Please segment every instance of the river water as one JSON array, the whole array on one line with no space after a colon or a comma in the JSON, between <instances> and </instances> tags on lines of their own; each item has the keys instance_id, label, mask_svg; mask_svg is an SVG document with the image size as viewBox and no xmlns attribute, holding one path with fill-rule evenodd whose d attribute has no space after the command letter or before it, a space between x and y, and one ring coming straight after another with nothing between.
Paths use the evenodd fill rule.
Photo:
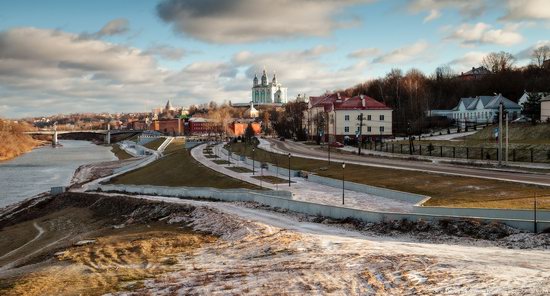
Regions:
<instances>
[{"instance_id":1,"label":"river water","mask_svg":"<svg viewBox=\"0 0 550 296\"><path fill-rule=\"evenodd\" d=\"M117 159L111 151L109 147L96 145L87 141L60 140L61 147L44 146L11 160L0 163L0 208L33 196L44 191L49 191L52 186L64 186L68 185L75 171L80 165L98 162L115 160Z\"/></svg>"}]
</instances>

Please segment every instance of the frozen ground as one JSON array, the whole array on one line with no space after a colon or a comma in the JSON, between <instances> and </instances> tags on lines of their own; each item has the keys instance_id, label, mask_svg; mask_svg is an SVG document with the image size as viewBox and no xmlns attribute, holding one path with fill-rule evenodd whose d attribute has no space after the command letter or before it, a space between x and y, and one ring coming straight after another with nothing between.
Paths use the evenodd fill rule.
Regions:
<instances>
[{"instance_id":1,"label":"frozen ground","mask_svg":"<svg viewBox=\"0 0 550 296\"><path fill-rule=\"evenodd\" d=\"M138 292L224 295L242 294L259 295L298 295L313 294L358 295L374 294L381 295L546 295L550 292L550 252L543 250L530 250L508 249L487 245L487 241L469 246L452 244L421 243L405 239L365 235L357 232L315 223L299 221L294 217L252 208L244 208L236 204L193 201L147 196L143 198L195 205L203 208L191 223L195 229L221 235L223 240L202 249L192 256L186 256L180 270L146 282L145 287Z\"/></svg>"},{"instance_id":2,"label":"frozen ground","mask_svg":"<svg viewBox=\"0 0 550 296\"><path fill-rule=\"evenodd\" d=\"M227 169L225 165L219 165L203 155L204 144L202 147L197 147L191 151L193 157L204 165L223 174L261 186L276 190L292 191L293 195L292 199L330 205L334 205L366 210L372 210L403 213L413 211L413 203L385 198L380 196L372 195L349 190L345 190L345 205L342 205L342 187L337 188L323 185L317 183L309 182L305 179L300 177L295 177L291 178L292 184L289 188L288 183L277 184L272 184L252 178L252 173L239 173ZM237 166L252 169L252 166L240 161L236 161L232 160L232 166ZM213 149L213 152L223 159L228 159L220 151L220 144ZM263 169L263 176L275 176L277 175ZM284 179L289 177L284 175L285 171L281 170L278 177ZM262 170L256 169L256 176L261 176Z\"/></svg>"}]
</instances>

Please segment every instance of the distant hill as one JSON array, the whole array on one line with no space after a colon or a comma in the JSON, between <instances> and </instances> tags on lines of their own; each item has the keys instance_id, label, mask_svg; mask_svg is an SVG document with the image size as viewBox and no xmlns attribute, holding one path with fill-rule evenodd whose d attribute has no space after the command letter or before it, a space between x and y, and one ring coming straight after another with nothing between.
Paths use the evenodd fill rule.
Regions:
<instances>
[{"instance_id":1,"label":"distant hill","mask_svg":"<svg viewBox=\"0 0 550 296\"><path fill-rule=\"evenodd\" d=\"M40 144L40 141L35 140L30 136L22 133L29 128L24 124L20 123L16 123L9 121L0 119L0 161L10 159L18 156L31 150L35 147Z\"/></svg>"}]
</instances>

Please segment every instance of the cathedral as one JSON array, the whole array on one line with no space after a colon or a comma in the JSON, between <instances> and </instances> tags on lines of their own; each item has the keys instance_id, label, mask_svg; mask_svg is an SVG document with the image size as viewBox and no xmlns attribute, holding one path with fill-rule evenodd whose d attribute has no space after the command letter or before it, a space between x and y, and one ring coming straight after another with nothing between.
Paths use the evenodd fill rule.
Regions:
<instances>
[{"instance_id":1,"label":"cathedral","mask_svg":"<svg viewBox=\"0 0 550 296\"><path fill-rule=\"evenodd\" d=\"M274 73L272 81L268 84L268 77L264 68L263 73L261 79L261 83L259 83L257 75L256 74L253 81L252 94L252 102L257 105L266 104L283 104L287 103L287 88L282 87L282 84L278 83Z\"/></svg>"}]
</instances>

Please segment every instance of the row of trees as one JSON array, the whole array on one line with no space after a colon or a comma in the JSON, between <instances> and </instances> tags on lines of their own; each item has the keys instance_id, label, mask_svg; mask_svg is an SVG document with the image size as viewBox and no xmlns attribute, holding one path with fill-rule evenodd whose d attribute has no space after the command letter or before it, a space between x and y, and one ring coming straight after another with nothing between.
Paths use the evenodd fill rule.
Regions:
<instances>
[{"instance_id":1,"label":"row of trees","mask_svg":"<svg viewBox=\"0 0 550 296\"><path fill-rule=\"evenodd\" d=\"M427 118L425 111L439 109L452 109L462 97L472 97L480 95L492 95L499 92L513 101L517 101L525 91L542 92L550 92L550 68L544 66L544 61L550 57L550 47L541 47L533 53L532 63L525 67L515 67L515 59L512 54L504 52L492 53L483 58L482 65L486 68L491 70L492 74L483 76L478 79L464 79L448 65L439 67L430 75L426 75L418 69L412 69L404 73L399 69L393 69L383 77L367 81L350 88L341 91L349 96L361 94L366 94L383 102L394 109L394 128L397 133L405 133L409 123L414 131L418 132L429 127L430 122Z\"/></svg>"}]
</instances>

